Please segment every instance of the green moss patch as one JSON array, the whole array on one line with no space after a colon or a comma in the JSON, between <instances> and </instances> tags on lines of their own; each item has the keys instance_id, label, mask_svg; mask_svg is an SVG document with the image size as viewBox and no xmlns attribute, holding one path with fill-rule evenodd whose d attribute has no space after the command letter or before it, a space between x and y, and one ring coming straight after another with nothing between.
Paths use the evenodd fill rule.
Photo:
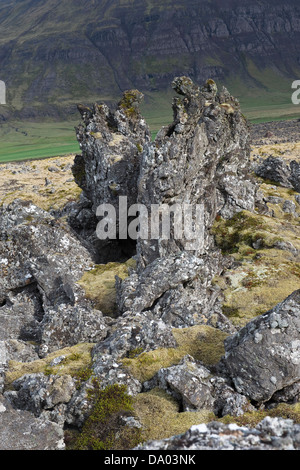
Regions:
<instances>
[{"instance_id":1,"label":"green moss patch","mask_svg":"<svg viewBox=\"0 0 300 470\"><path fill-rule=\"evenodd\" d=\"M116 289L115 284L117 276L122 279L128 277L130 268L135 268L135 262L133 259L129 259L126 263L111 262L106 264L97 265L91 270L86 272L78 282L79 285L84 288L87 297L93 301L97 309L101 311L105 315L112 316L116 316Z\"/></svg>"},{"instance_id":2,"label":"green moss patch","mask_svg":"<svg viewBox=\"0 0 300 470\"><path fill-rule=\"evenodd\" d=\"M11 360L9 363L9 367L5 376L5 386L9 387L13 381L21 377L26 374L39 373L41 372L45 374L70 375L78 379L79 379L85 376L85 371L89 370L91 363L91 352L95 344L93 343L82 343L74 346L61 349L50 354L44 358L25 363ZM60 363L56 365L52 365L52 361L61 356L65 356Z\"/></svg>"},{"instance_id":3,"label":"green moss patch","mask_svg":"<svg viewBox=\"0 0 300 470\"><path fill-rule=\"evenodd\" d=\"M217 363L224 354L224 340L227 336L227 334L217 329L203 325L198 325L192 327L180 329L173 329L172 331L178 345L176 348L161 348L148 352L143 352L132 358L127 358L122 360L123 365L128 368L132 375L142 382L149 380L162 368L169 367L178 364L183 357L188 354L207 365L212 365Z\"/></svg>"},{"instance_id":4,"label":"green moss patch","mask_svg":"<svg viewBox=\"0 0 300 470\"><path fill-rule=\"evenodd\" d=\"M124 111L127 116L127 117L132 118L137 117L139 113L139 105L143 97L143 95L137 90L130 90L125 92L124 92L123 96L119 104L119 105Z\"/></svg>"},{"instance_id":5,"label":"green moss patch","mask_svg":"<svg viewBox=\"0 0 300 470\"><path fill-rule=\"evenodd\" d=\"M85 422L82 429L73 446L73 450L127 450L133 448L141 442L141 433L140 429L120 425L120 418L123 416L133 416L133 398L127 394L125 385L111 385L102 390L96 379L93 382L93 389L91 389L89 399L94 401L94 405L91 413Z\"/></svg>"},{"instance_id":6,"label":"green moss patch","mask_svg":"<svg viewBox=\"0 0 300 470\"><path fill-rule=\"evenodd\" d=\"M138 394L134 399L134 407L135 413L142 425L142 432L141 436L144 441L166 438L186 432L192 425L203 423L207 423L216 418L211 411L205 409L195 412L180 412L178 402L164 391L158 388L154 388L149 392Z\"/></svg>"}]
</instances>

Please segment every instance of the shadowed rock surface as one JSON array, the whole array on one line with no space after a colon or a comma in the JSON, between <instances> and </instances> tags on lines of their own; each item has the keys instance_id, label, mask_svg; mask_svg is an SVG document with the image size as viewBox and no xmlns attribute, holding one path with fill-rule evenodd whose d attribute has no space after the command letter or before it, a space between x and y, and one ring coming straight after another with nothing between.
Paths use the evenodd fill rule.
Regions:
<instances>
[{"instance_id":1,"label":"shadowed rock surface","mask_svg":"<svg viewBox=\"0 0 300 470\"><path fill-rule=\"evenodd\" d=\"M64 435L62 428L54 422L44 419L37 419L29 412L21 411L13 408L10 402L1 398L0 405L1 429L0 450L12 451L25 450L65 450Z\"/></svg>"}]
</instances>

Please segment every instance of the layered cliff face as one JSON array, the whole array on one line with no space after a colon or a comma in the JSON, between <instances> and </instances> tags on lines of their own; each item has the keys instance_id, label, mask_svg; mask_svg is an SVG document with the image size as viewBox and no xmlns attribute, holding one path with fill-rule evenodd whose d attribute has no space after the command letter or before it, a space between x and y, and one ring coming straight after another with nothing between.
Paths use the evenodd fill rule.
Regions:
<instances>
[{"instance_id":1,"label":"layered cliff face","mask_svg":"<svg viewBox=\"0 0 300 470\"><path fill-rule=\"evenodd\" d=\"M117 100L121 91L137 88L147 95L167 89L175 75L188 75L196 82L202 83L208 76L227 84L236 96L254 98L253 89L262 99L264 94L276 92L278 102L286 95L286 101L290 100L290 83L299 75L299 56L297 48L299 41L299 6L296 0L280 1L239 1L231 0L211 2L190 0L155 1L137 0L123 2L96 0L92 5L88 2L39 0L39 2L10 2L3 4L0 13L0 21L2 36L0 47L1 69L1 79L7 83L8 102L16 116L24 119L39 116L65 117L75 111L75 102L92 103L96 100Z\"/></svg>"}]
</instances>

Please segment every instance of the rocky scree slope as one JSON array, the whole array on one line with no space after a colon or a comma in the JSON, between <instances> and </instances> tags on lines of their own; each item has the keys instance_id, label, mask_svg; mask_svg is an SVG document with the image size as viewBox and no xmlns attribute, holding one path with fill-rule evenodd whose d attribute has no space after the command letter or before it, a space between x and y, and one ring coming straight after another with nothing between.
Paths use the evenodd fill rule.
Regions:
<instances>
[{"instance_id":1,"label":"rocky scree slope","mask_svg":"<svg viewBox=\"0 0 300 470\"><path fill-rule=\"evenodd\" d=\"M171 125L163 128L152 143L148 127L139 110L142 94L136 90L126 91L115 110L96 103L93 108L79 106L83 121L76 130L82 153L75 157L72 172L82 192L79 199L45 210L23 197L1 205L0 362L1 366L0 445L3 449L100 449L130 449L143 442L188 432L184 437L169 441L174 448L227 448L229 444L234 448L299 448L299 426L276 416L297 417L296 407L299 399L299 289L294 289L259 315L253 310L244 323L235 320L242 317L242 305L233 316L230 301L235 290L255 304L257 296L250 285L232 283L236 269L246 270L265 260L267 250L285 253L285 266L293 268L294 278L299 281L297 205L287 221L279 208L269 207L262 180L255 176L256 162L250 155L250 131L237 102L225 88L218 91L213 79L198 87L189 77L177 77L172 84L178 94L173 103L174 120ZM117 208L119 196L127 196L129 203L164 204L169 207L176 203L202 204L204 209L204 235L192 248L185 238L126 241L122 240L99 240L96 235L98 205L105 202ZM258 419L268 417L256 430L221 424L220 420ZM273 222L293 238L292 246L272 237ZM219 441L209 439L214 426L221 430ZM168 448L166 442L143 444L148 448ZM267 246L262 231L269 234ZM224 442L224 428L229 440ZM118 219L118 230L123 229ZM281 224L283 218L289 226Z\"/></svg>"}]
</instances>

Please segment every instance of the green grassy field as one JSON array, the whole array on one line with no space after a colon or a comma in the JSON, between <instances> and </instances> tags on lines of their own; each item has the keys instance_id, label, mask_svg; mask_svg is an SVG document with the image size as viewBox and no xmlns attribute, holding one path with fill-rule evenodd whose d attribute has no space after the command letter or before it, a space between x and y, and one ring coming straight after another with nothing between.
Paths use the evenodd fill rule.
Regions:
<instances>
[{"instance_id":1,"label":"green grassy field","mask_svg":"<svg viewBox=\"0 0 300 470\"><path fill-rule=\"evenodd\" d=\"M1 141L0 156L0 161L2 162L42 158L69 154L79 152L80 150L76 139L74 127L79 124L77 122L55 123L51 122L43 123L17 122L5 123L0 126L0 137Z\"/></svg>"},{"instance_id":2,"label":"green grassy field","mask_svg":"<svg viewBox=\"0 0 300 470\"><path fill-rule=\"evenodd\" d=\"M0 162L5 162L50 157L80 152L74 129L80 121L80 115L77 121L65 122L5 122L0 125ZM256 90L244 90L240 89L240 96L241 109L248 120L252 123L300 118L300 106L293 105L287 96L286 90L273 94L264 93L258 94ZM161 127L172 122L172 98L175 94L171 91L167 93L159 93L147 96L141 110L150 127L153 138Z\"/></svg>"}]
</instances>

